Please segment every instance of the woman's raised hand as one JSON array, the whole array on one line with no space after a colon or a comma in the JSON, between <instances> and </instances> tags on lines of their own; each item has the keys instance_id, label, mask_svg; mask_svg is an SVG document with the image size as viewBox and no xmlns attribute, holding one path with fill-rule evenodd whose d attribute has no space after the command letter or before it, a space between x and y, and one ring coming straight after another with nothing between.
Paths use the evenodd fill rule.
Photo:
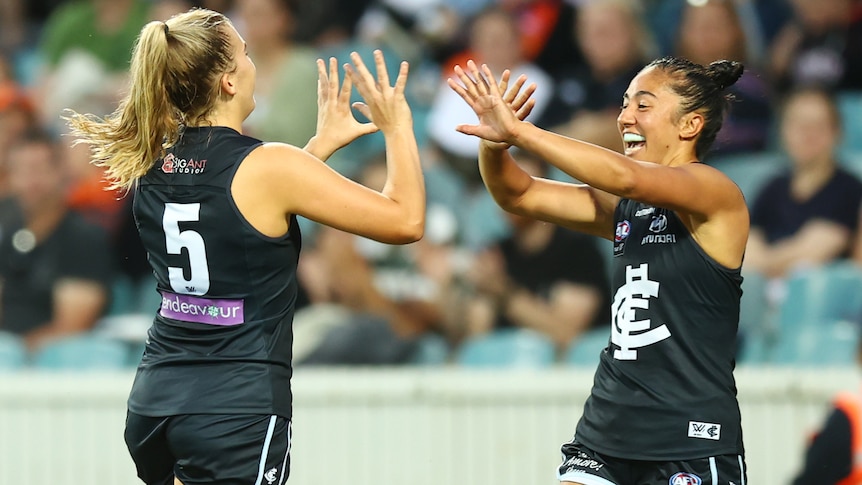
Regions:
<instances>
[{"instance_id":1,"label":"woman's raised hand","mask_svg":"<svg viewBox=\"0 0 862 485\"><path fill-rule=\"evenodd\" d=\"M393 86L391 86L382 51L376 49L373 53L377 75L376 79L367 68L359 54L355 52L351 53L352 66L348 64L344 66L345 70L367 105L367 117L384 133L401 128L412 130L413 126L412 113L404 95L408 73L408 63L404 60L400 66L400 70Z\"/></svg>"},{"instance_id":2,"label":"woman's raised hand","mask_svg":"<svg viewBox=\"0 0 862 485\"><path fill-rule=\"evenodd\" d=\"M508 86L510 73L508 70L504 71L498 84L487 65L483 65L481 73L473 60L467 62L470 75L459 66L455 66L455 72L460 81L450 78L447 84L473 109L479 120L479 125L457 125L456 130L462 133L479 137L488 142L498 143L503 148L511 143L517 123L524 120L535 106L535 100L531 97L537 87L533 82L525 89L526 76L520 76L511 87Z\"/></svg>"},{"instance_id":3,"label":"woman's raised hand","mask_svg":"<svg viewBox=\"0 0 862 485\"><path fill-rule=\"evenodd\" d=\"M378 127L373 123L361 123L354 117L351 107L357 110L370 119L370 113L367 106L363 103L355 103L351 106L350 101L352 85L351 78L347 75L339 89L338 61L333 56L329 60L328 73L326 63L321 59L316 60L319 74L318 87L318 108L316 137L327 142L333 146L333 151L346 145L361 136L378 131Z\"/></svg>"}]
</instances>

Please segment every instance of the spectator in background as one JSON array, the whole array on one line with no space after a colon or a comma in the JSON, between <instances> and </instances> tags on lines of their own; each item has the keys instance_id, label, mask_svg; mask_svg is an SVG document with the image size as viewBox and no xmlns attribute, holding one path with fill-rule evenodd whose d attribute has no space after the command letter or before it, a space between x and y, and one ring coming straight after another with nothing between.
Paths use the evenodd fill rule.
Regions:
<instances>
[{"instance_id":1,"label":"spectator in background","mask_svg":"<svg viewBox=\"0 0 862 485\"><path fill-rule=\"evenodd\" d=\"M618 151L623 150L616 123L621 97L631 79L653 56L654 48L649 34L641 19L642 14L635 2L624 0L595 0L581 6L577 18L576 39L587 63L555 74L554 97L538 123L542 126L549 127L553 131Z\"/></svg>"},{"instance_id":2,"label":"spectator in background","mask_svg":"<svg viewBox=\"0 0 862 485\"><path fill-rule=\"evenodd\" d=\"M7 194L5 171L5 159L8 146L26 132L36 127L36 120L33 103L23 88L13 77L10 64L7 62L7 58L0 54L0 199Z\"/></svg>"},{"instance_id":3,"label":"spectator in background","mask_svg":"<svg viewBox=\"0 0 862 485\"><path fill-rule=\"evenodd\" d=\"M862 182L839 165L836 151L841 135L841 119L834 98L827 92L818 88L804 88L787 95L781 115L781 135L784 148L792 167L765 184L754 201L751 214L751 231L746 252L745 264L747 269L752 269L772 278L782 277L797 266L816 265L849 256L853 239L859 228L859 216L862 203Z\"/></svg>"},{"instance_id":4,"label":"spectator in background","mask_svg":"<svg viewBox=\"0 0 862 485\"><path fill-rule=\"evenodd\" d=\"M67 0L0 0L0 51L14 52L20 49L26 49L33 39L38 36L42 26L53 10L64 4Z\"/></svg>"},{"instance_id":5,"label":"spectator in background","mask_svg":"<svg viewBox=\"0 0 862 485\"><path fill-rule=\"evenodd\" d=\"M113 239L122 223L120 219L124 216L123 209L123 198L126 194L121 191L110 189L110 185L105 178L105 170L90 163L90 155L88 147L80 144L76 145L64 137L65 142L58 149L64 164L63 170L67 177L67 205L90 222L99 226Z\"/></svg>"},{"instance_id":6,"label":"spectator in background","mask_svg":"<svg viewBox=\"0 0 862 485\"><path fill-rule=\"evenodd\" d=\"M149 17L150 20L159 20L164 21L175 15L186 11L196 6L196 2L188 0L151 0L151 5Z\"/></svg>"},{"instance_id":7,"label":"spectator in background","mask_svg":"<svg viewBox=\"0 0 862 485\"><path fill-rule=\"evenodd\" d=\"M257 69L255 96L258 108L244 122L249 134L259 138L302 146L314 135L316 128L317 101L316 96L318 75L315 63L317 56L313 49L293 41L296 9L295 0L237 0L236 5L236 21L239 29L245 38Z\"/></svg>"},{"instance_id":8,"label":"spectator in background","mask_svg":"<svg viewBox=\"0 0 862 485\"><path fill-rule=\"evenodd\" d=\"M11 192L18 211L17 221L4 225L0 240L0 329L21 335L31 349L35 349L47 341L90 330L101 315L108 301L111 272L111 259L104 231L86 221L67 207L65 197L65 174L62 159L55 143L42 135L27 135L10 146L8 161Z\"/></svg>"},{"instance_id":9,"label":"spectator in background","mask_svg":"<svg viewBox=\"0 0 862 485\"><path fill-rule=\"evenodd\" d=\"M519 29L524 58L533 63L546 72L551 72L564 66L576 66L583 64L583 56L574 42L577 10L575 3L558 0L496 0L499 5L513 14Z\"/></svg>"},{"instance_id":10,"label":"spectator in background","mask_svg":"<svg viewBox=\"0 0 862 485\"><path fill-rule=\"evenodd\" d=\"M508 234L509 228L506 220L482 185L476 162L479 140L454 131L458 124L474 122L476 115L443 81L439 87L428 114L427 129L432 151L439 149L441 164L446 166L464 182L459 199L460 209L458 213L459 241L474 251ZM497 74L509 68L512 81L525 74L537 87L534 95L535 107L528 120L539 120L543 111L550 105L554 83L548 74L524 58L516 20L510 12L500 7L492 6L480 12L472 22L469 35L470 40L468 49L454 56L445 63L450 68L444 68L444 72L452 73L451 65L464 62L470 57L486 64Z\"/></svg>"},{"instance_id":11,"label":"spectator in background","mask_svg":"<svg viewBox=\"0 0 862 485\"><path fill-rule=\"evenodd\" d=\"M497 330L517 328L533 329L549 337L562 351L582 333L592 328L603 327L610 321L610 287L605 266L594 237L577 233L537 219L506 212L513 234L478 254L466 276L474 292L466 303L462 319L463 337L470 337ZM544 162L522 151L517 162L523 170L534 177L547 178L548 167Z\"/></svg>"},{"instance_id":12,"label":"spectator in background","mask_svg":"<svg viewBox=\"0 0 862 485\"><path fill-rule=\"evenodd\" d=\"M295 360L304 365L389 365L405 363L415 351L415 337L424 331L424 323L413 315L410 311L388 295L377 285L375 268L358 249L359 239L350 234L323 225L317 234L314 249L303 254L303 262L308 268L303 270L304 282L313 303L323 306L324 312L304 313L301 318L298 314L297 329L304 335L309 334L302 326L307 324L318 325L323 330L304 356L296 355ZM309 314L314 319L313 323L305 319Z\"/></svg>"},{"instance_id":13,"label":"spectator in background","mask_svg":"<svg viewBox=\"0 0 862 485\"><path fill-rule=\"evenodd\" d=\"M512 80L525 73L538 87L534 96L535 107L530 119L537 119L549 103L553 89L553 81L543 70L526 60L523 54L518 27L515 19L510 12L498 7L489 7L477 15L470 28L468 48L447 61L443 72L452 73L451 67L457 64L464 65L469 58L488 65L494 73L500 73L505 69L510 69ZM429 137L448 154L465 160L464 175L468 178L478 180L478 174L475 163L479 143L476 138L465 136L455 131L455 125L475 121L475 115L456 93L452 92L443 81L440 86L428 116Z\"/></svg>"},{"instance_id":14,"label":"spectator in background","mask_svg":"<svg viewBox=\"0 0 862 485\"><path fill-rule=\"evenodd\" d=\"M42 72L36 82L39 93L41 122L52 131L61 132L62 124L60 116L63 109L70 108L99 115L106 115L112 111L126 85L129 66L128 58L138 33L150 16L150 3L145 0L87 0L65 4L53 11L44 28L40 43L40 54L44 63Z\"/></svg>"},{"instance_id":15,"label":"spectator in background","mask_svg":"<svg viewBox=\"0 0 862 485\"><path fill-rule=\"evenodd\" d=\"M747 50L750 58L759 63L763 62L768 46L793 15L792 7L787 0L726 0L733 3L746 32ZM667 55L675 51L677 42L677 32L683 10L692 3L705 3L705 0L691 2L676 0L640 0L647 12L646 16L650 26L655 35L659 50L662 55Z\"/></svg>"},{"instance_id":16,"label":"spectator in background","mask_svg":"<svg viewBox=\"0 0 862 485\"><path fill-rule=\"evenodd\" d=\"M296 24L296 39L319 48L326 48L347 42L355 36L357 29L358 22L373 0L316 0L312 1L299 1L297 16L301 21Z\"/></svg>"},{"instance_id":17,"label":"spectator in background","mask_svg":"<svg viewBox=\"0 0 862 485\"><path fill-rule=\"evenodd\" d=\"M423 239L408 245L389 245L321 226L312 247L304 248L299 273L299 281L311 304L296 315L294 331L295 360L303 364L350 364L378 365L406 363L416 351L416 340L427 332L445 333L447 317L454 317L449 302L455 297L452 282L452 215L438 212L444 209L429 201L426 218L426 231ZM386 159L382 156L364 168L359 178L360 183L372 189L381 189L386 183ZM448 216L449 221L439 221Z\"/></svg>"},{"instance_id":18,"label":"spectator in background","mask_svg":"<svg viewBox=\"0 0 862 485\"><path fill-rule=\"evenodd\" d=\"M776 37L771 47L771 74L776 87L783 92L794 87L815 84L834 90L862 90L862 4L854 0L791 0L795 13L794 17Z\"/></svg>"},{"instance_id":19,"label":"spectator in background","mask_svg":"<svg viewBox=\"0 0 862 485\"><path fill-rule=\"evenodd\" d=\"M711 152L712 156L736 152L758 151L765 148L771 119L771 102L768 82L762 76L753 57L748 54L749 43L735 2L725 0L711 0L703 4L685 3L677 34L676 55L706 66L714 61L725 59L742 62L747 68L741 79L729 89L734 101Z\"/></svg>"},{"instance_id":20,"label":"spectator in background","mask_svg":"<svg viewBox=\"0 0 862 485\"><path fill-rule=\"evenodd\" d=\"M857 457L862 453L862 394L855 392L844 392L837 395L833 402L831 412L821 428L812 438L806 449L803 466L793 481L791 485L854 485L862 483L862 465ZM857 364L862 362L862 340L857 350Z\"/></svg>"}]
</instances>

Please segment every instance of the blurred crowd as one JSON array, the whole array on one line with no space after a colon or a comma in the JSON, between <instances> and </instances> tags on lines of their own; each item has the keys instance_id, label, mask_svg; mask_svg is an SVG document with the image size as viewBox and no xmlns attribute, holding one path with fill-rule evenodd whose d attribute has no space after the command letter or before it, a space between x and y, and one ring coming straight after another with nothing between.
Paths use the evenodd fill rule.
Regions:
<instances>
[{"instance_id":1,"label":"blurred crowd","mask_svg":"<svg viewBox=\"0 0 862 485\"><path fill-rule=\"evenodd\" d=\"M246 122L247 135L303 146L316 130L317 59L382 48L388 61L410 60L409 98L421 147L428 194L426 238L405 247L389 246L302 221L304 239L295 330L296 365L377 365L497 361L524 348L550 362L572 362L588 342L607 343L611 301L608 279L611 247L604 241L502 212L483 188L477 168L477 140L454 131L456 124L472 122L472 112L445 84L453 66L474 58L498 73L507 68L538 84L530 122L614 150L623 149L616 125L622 95L634 74L652 58L675 54L703 64L726 58L745 63L745 76L734 86L731 112L706 163L725 171L741 185L752 211L752 231L744 265L741 363L792 362L803 357L804 346L789 339L788 325L856 342L862 311L862 0L0 0L0 331L35 355L51 343L82 335L106 335L137 346L160 302L131 214L132 195L107 190L100 169L88 164L88 152L64 133L63 108L105 116L114 110L127 82L129 54L142 25L198 6L226 12L244 37L257 70L256 109ZM369 135L337 153L329 163L339 171L374 188L385 180L382 136ZM566 176L524 152L517 158L533 175L562 179ZM519 339L484 356L478 343L501 337Z\"/></svg>"}]
</instances>

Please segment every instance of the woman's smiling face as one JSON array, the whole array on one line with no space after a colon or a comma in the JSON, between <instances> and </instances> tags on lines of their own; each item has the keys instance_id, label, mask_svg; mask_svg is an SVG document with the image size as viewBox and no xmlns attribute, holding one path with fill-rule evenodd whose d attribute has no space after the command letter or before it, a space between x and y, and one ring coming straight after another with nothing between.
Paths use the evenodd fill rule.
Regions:
<instances>
[{"instance_id":1,"label":"woman's smiling face","mask_svg":"<svg viewBox=\"0 0 862 485\"><path fill-rule=\"evenodd\" d=\"M668 88L668 76L658 69L649 68L640 72L631 82L624 96L618 120L618 128L623 138L624 150L625 155L643 161L661 163L672 147L679 142L679 119L680 97Z\"/></svg>"}]
</instances>

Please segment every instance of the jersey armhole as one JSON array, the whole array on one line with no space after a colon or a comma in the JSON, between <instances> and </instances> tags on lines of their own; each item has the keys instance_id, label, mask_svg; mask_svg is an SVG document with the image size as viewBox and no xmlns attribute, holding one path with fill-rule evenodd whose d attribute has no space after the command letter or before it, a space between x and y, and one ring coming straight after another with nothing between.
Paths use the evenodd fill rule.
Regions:
<instances>
[{"instance_id":1,"label":"jersey armhole","mask_svg":"<svg viewBox=\"0 0 862 485\"><path fill-rule=\"evenodd\" d=\"M239 209L232 195L231 188L236 174L240 166L247 158L251 152L264 144L264 142L257 142L246 148L240 155L237 161L232 168L225 189L227 199L231 207L241 222L253 233L263 240L271 242L282 242L290 239L293 228L291 224L286 233L277 237L273 237L265 235L251 224L242 213Z\"/></svg>"}]
</instances>

